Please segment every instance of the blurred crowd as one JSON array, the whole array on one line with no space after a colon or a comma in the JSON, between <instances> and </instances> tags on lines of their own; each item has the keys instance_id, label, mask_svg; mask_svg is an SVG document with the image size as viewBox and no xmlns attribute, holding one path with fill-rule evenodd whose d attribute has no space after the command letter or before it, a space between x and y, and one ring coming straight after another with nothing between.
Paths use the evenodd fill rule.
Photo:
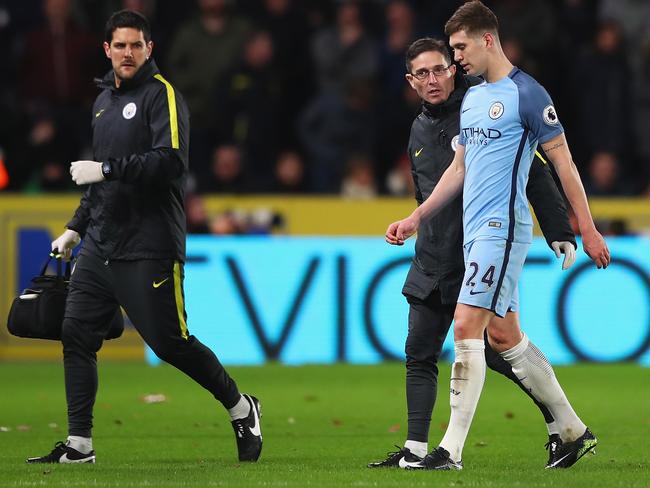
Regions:
<instances>
[{"instance_id":1,"label":"blurred crowd","mask_svg":"<svg viewBox=\"0 0 650 488\"><path fill-rule=\"evenodd\" d=\"M6 58L0 67L0 188L24 192L73 190L67 170L71 160L91 159L90 109L97 91L92 81L111 68L101 48L104 23L112 11L127 8L143 12L152 24L155 60L168 80L183 94L191 111L190 194L311 193L339 194L349 198L412 194L411 168L405 153L411 123L421 104L405 80L404 51L414 39L424 36L443 37L444 24L461 0L375 0L355 1L313 0L0 0L0 39ZM500 19L502 42L509 58L544 84L553 97L588 193L599 196L650 195L650 0L486 0ZM238 226L236 215L225 215L215 226ZM189 213L201 211L200 202L188 205ZM267 215L267 225L283 225Z\"/></svg>"}]
</instances>

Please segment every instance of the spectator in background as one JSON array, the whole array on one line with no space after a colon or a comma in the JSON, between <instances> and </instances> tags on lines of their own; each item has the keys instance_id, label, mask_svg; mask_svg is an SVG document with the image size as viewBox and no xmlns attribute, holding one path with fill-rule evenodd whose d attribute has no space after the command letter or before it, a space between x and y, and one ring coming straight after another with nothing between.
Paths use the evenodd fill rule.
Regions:
<instances>
[{"instance_id":1,"label":"spectator in background","mask_svg":"<svg viewBox=\"0 0 650 488\"><path fill-rule=\"evenodd\" d=\"M631 48L621 51L620 55L629 65L631 69L629 84L633 89L634 94L630 97L632 104L631 111L628 115L635 125L631 134L637 142L636 148L639 159L639 164L631 170L645 180L650 180L650 139L647 135L647 129L650 125L650 2L639 0L599 0L599 18L604 21L615 20L623 30L624 37Z\"/></svg>"},{"instance_id":2,"label":"spectator in background","mask_svg":"<svg viewBox=\"0 0 650 488\"><path fill-rule=\"evenodd\" d=\"M511 61L514 66L516 66L526 72L531 73L540 71L540 65L535 58L524 55L524 49L521 42L516 37L502 38L502 48L505 54Z\"/></svg>"},{"instance_id":3,"label":"spectator in background","mask_svg":"<svg viewBox=\"0 0 650 488\"><path fill-rule=\"evenodd\" d=\"M244 233L243 223L236 213L230 210L226 210L215 215L210 221L210 232L215 235L239 235Z\"/></svg>"},{"instance_id":4,"label":"spectator in background","mask_svg":"<svg viewBox=\"0 0 650 488\"><path fill-rule=\"evenodd\" d=\"M393 168L387 175L385 186L388 194L392 196L409 196L413 197L415 193L414 180L413 180L411 164L407 154L403 154L396 162Z\"/></svg>"},{"instance_id":5,"label":"spectator in background","mask_svg":"<svg viewBox=\"0 0 650 488\"><path fill-rule=\"evenodd\" d=\"M20 7L14 3L0 2L0 44L3 48L4 59L0 67L0 112L2 116L0 120L0 190L20 190L29 173L29 169L17 159L20 155L22 134L26 131L23 110L18 106L16 93L17 50L17 46L22 39L19 35L25 28L17 14L26 7L21 1ZM28 15L23 15L23 22L28 21Z\"/></svg>"},{"instance_id":6,"label":"spectator in background","mask_svg":"<svg viewBox=\"0 0 650 488\"><path fill-rule=\"evenodd\" d=\"M23 99L29 111L57 109L66 110L84 108L88 110L96 95L96 89L92 82L93 77L103 74L101 65L102 53L97 47L98 38L83 28L75 24L71 18L71 0L45 0L43 4L45 18L43 24L26 36L24 52L21 57L21 65L19 85ZM83 120L83 125L87 125L87 120Z\"/></svg>"},{"instance_id":7,"label":"spectator in background","mask_svg":"<svg viewBox=\"0 0 650 488\"><path fill-rule=\"evenodd\" d=\"M224 144L214 149L210 167L211 171L207 177L198 179L197 184L198 190L202 193L233 193L237 194L247 192L247 188L241 150L236 145L230 144Z\"/></svg>"},{"instance_id":8,"label":"spectator in background","mask_svg":"<svg viewBox=\"0 0 650 488\"><path fill-rule=\"evenodd\" d=\"M346 173L341 186L341 196L350 199L360 199L364 200L371 199L377 196L377 190L372 162L367 155L357 154L349 158L346 165Z\"/></svg>"},{"instance_id":9,"label":"spectator in background","mask_svg":"<svg viewBox=\"0 0 650 488\"><path fill-rule=\"evenodd\" d=\"M551 3L544 0L501 0L494 3L494 10L499 20L500 36L507 38L516 38L521 42L525 53L529 55L540 55L551 46L553 46L557 35L557 15Z\"/></svg>"},{"instance_id":10,"label":"spectator in background","mask_svg":"<svg viewBox=\"0 0 650 488\"><path fill-rule=\"evenodd\" d=\"M600 21L616 21L624 30L624 35L635 49L628 51L627 55L634 71L643 71L644 58L650 47L650 3L642 0L600 0L598 8Z\"/></svg>"},{"instance_id":11,"label":"spectator in background","mask_svg":"<svg viewBox=\"0 0 650 488\"><path fill-rule=\"evenodd\" d=\"M298 122L298 129L302 144L308 156L309 191L321 193L339 193L345 162L353 153L361 153L372 154L375 141L375 115L373 104L373 84L365 80L353 80L346 84L343 97L333 92L322 93L308 106Z\"/></svg>"},{"instance_id":12,"label":"spectator in background","mask_svg":"<svg viewBox=\"0 0 650 488\"><path fill-rule=\"evenodd\" d=\"M587 195L592 196L630 196L634 193L631 185L625 181L621 171L620 165L615 154L607 152L598 152L592 158L589 165L589 178L584 184Z\"/></svg>"},{"instance_id":13,"label":"spectator in background","mask_svg":"<svg viewBox=\"0 0 650 488\"><path fill-rule=\"evenodd\" d=\"M289 150L281 153L276 162L274 170L274 182L271 191L274 193L284 193L288 194L305 193L305 172L304 163L300 155L295 151Z\"/></svg>"},{"instance_id":14,"label":"spectator in background","mask_svg":"<svg viewBox=\"0 0 650 488\"><path fill-rule=\"evenodd\" d=\"M387 30L381 48L381 104L383 116L378 120L378 133L376 149L374 154L375 160L375 170L378 181L385 182L388 174L392 169L393 164L403 151L403 145L402 141L408 137L413 117L419 108L421 103L405 81L404 55L410 43L418 37L416 30L415 14L410 3L405 0L392 0L385 7L385 22Z\"/></svg>"},{"instance_id":15,"label":"spectator in background","mask_svg":"<svg viewBox=\"0 0 650 488\"><path fill-rule=\"evenodd\" d=\"M355 1L342 1L338 6L335 26L326 28L315 34L312 40L311 54L315 64L315 75L321 91L343 92L345 83L353 79L374 79L378 73L379 63L378 48L376 43L367 32L361 17L361 11L359 3Z\"/></svg>"},{"instance_id":16,"label":"spectator in background","mask_svg":"<svg viewBox=\"0 0 650 488\"><path fill-rule=\"evenodd\" d=\"M214 103L211 112L215 120L216 132L216 140L227 140L246 148L244 166L251 169L250 176L255 188L267 189L272 178L274 161L291 121L278 118L285 99L280 77L273 64L274 51L273 40L267 31L257 31L248 40L244 48L241 64L226 77L212 98Z\"/></svg>"},{"instance_id":17,"label":"spectator in background","mask_svg":"<svg viewBox=\"0 0 650 488\"><path fill-rule=\"evenodd\" d=\"M262 0L260 11L257 16L258 22L262 29L270 33L274 47L274 65L281 84L285 92L277 117L277 125L284 128L282 138L287 146L294 146L298 142L294 131L290 130L294 121L308 100L314 89L313 65L309 49L309 42L305 42L311 35L308 17L308 9L317 7L311 2L302 2L295 0Z\"/></svg>"},{"instance_id":18,"label":"spectator in background","mask_svg":"<svg viewBox=\"0 0 650 488\"><path fill-rule=\"evenodd\" d=\"M407 0L391 0L385 7L385 21L387 30L382 43L380 54L382 78L384 93L392 99L401 97L405 86L404 75L404 55L409 45L418 37L415 24L414 11Z\"/></svg>"},{"instance_id":19,"label":"spectator in background","mask_svg":"<svg viewBox=\"0 0 650 488\"><path fill-rule=\"evenodd\" d=\"M596 11L593 0L561 0L560 8L558 19L560 22L559 34L563 37L563 50L572 50L574 46L578 46L586 44L593 38L594 30L596 23Z\"/></svg>"},{"instance_id":20,"label":"spectator in background","mask_svg":"<svg viewBox=\"0 0 650 488\"><path fill-rule=\"evenodd\" d=\"M24 162L29 162L29 168L19 164L10 165L10 173L22 184L31 177L30 188L35 189L58 190L71 188L67 174L68 161L76 159L86 149L90 136L88 125L91 105L96 94L93 78L102 74L102 54L97 37L74 23L71 17L71 0L45 0L43 4L44 22L26 36L20 64L18 79L19 94L27 115L28 135L22 155Z\"/></svg>"},{"instance_id":21,"label":"spectator in background","mask_svg":"<svg viewBox=\"0 0 650 488\"><path fill-rule=\"evenodd\" d=\"M606 22L599 25L592 45L578 55L573 65L571 80L573 108L572 113L577 131L575 156L577 164L585 165L596 152L604 151L612 153L626 161L630 161L635 155L635 139L631 124L632 104L632 89L629 69L624 55L622 33L619 25L615 22Z\"/></svg>"},{"instance_id":22,"label":"spectator in background","mask_svg":"<svg viewBox=\"0 0 650 488\"><path fill-rule=\"evenodd\" d=\"M210 229L209 222L203 199L198 195L188 193L185 199L185 203L187 227L187 234L210 234Z\"/></svg>"},{"instance_id":23,"label":"spectator in background","mask_svg":"<svg viewBox=\"0 0 650 488\"><path fill-rule=\"evenodd\" d=\"M223 210L215 215L210 222L210 229L212 234L217 235L266 235L284 229L285 225L285 221L283 216L267 208L259 208L251 210L231 209Z\"/></svg>"},{"instance_id":24,"label":"spectator in background","mask_svg":"<svg viewBox=\"0 0 650 488\"><path fill-rule=\"evenodd\" d=\"M74 186L70 184L67 163L73 153L68 145L68 137L62 132L64 125L57 122L58 118L47 113L36 116L28 136L23 155L30 164L25 170L29 172L28 179L21 181L21 188L28 192L51 191L60 191L69 190ZM12 177L16 176L15 172Z\"/></svg>"},{"instance_id":25,"label":"spectator in background","mask_svg":"<svg viewBox=\"0 0 650 488\"><path fill-rule=\"evenodd\" d=\"M279 231L284 230L285 226L285 221L282 215L268 208L258 208L246 215L246 221L245 232L249 235L267 235Z\"/></svg>"},{"instance_id":26,"label":"spectator in background","mask_svg":"<svg viewBox=\"0 0 650 488\"><path fill-rule=\"evenodd\" d=\"M641 195L643 197L650 199L650 182L646 181L645 181Z\"/></svg>"},{"instance_id":27,"label":"spectator in background","mask_svg":"<svg viewBox=\"0 0 650 488\"><path fill-rule=\"evenodd\" d=\"M534 66L532 62L527 68L535 67L537 71L527 71L530 75L537 79L542 85L549 87L553 91L553 86L557 84L558 75L552 70L542 70L541 66L550 65L554 62L557 49L558 32L557 28L558 20L557 15L552 4L546 0L503 0L494 3L494 11L499 20L500 36L504 39L516 39L521 45L524 59L533 58L536 62Z\"/></svg>"},{"instance_id":28,"label":"spectator in background","mask_svg":"<svg viewBox=\"0 0 650 488\"><path fill-rule=\"evenodd\" d=\"M200 179L205 176L210 156L210 149L214 143L210 130L218 101L211 100L214 93L214 87L222 83L226 75L237 63L240 58L244 44L251 31L249 23L244 19L231 15L229 7L230 3L225 0L198 0L199 15L181 25L170 47L167 60L167 65L171 80L184 95L192 116L190 159L191 163L190 169Z\"/></svg>"}]
</instances>

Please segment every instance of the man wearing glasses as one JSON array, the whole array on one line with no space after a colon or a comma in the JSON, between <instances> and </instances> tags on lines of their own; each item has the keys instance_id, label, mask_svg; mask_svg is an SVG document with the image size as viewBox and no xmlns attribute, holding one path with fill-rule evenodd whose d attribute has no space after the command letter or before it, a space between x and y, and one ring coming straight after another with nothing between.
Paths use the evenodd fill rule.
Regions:
<instances>
[{"instance_id":1,"label":"man wearing glasses","mask_svg":"<svg viewBox=\"0 0 650 488\"><path fill-rule=\"evenodd\" d=\"M431 416L437 393L438 362L444 341L451 324L465 269L463 256L462 195L459 195L434 217L421 225L418 232L414 258L402 291L409 303L408 334L406 341L406 390L408 414L408 434L404 446L381 461L372 463L367 467L415 467L428 452L428 436ZM430 38L422 38L412 44L406 52L406 79L422 100L422 111L413 122L408 148L418 205L427 199L453 159L458 139L461 102L469 87L480 83L480 79L462 74L451 61L445 42ZM575 259L575 237L569 224L565 205L547 165L538 154L532 165L527 193L547 241L558 257L564 253L563 269L570 267ZM485 352L487 366L512 380L531 397L543 414L549 435L547 446L550 464L559 446L559 436L553 417L548 409L534 399L513 373L511 365L491 349L486 339Z\"/></svg>"}]
</instances>

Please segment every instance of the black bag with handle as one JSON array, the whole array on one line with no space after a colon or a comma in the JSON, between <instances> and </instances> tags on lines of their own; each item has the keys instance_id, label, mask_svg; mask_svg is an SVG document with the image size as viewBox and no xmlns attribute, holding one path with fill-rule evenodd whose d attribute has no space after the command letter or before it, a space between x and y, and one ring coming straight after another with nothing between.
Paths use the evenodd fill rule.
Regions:
<instances>
[{"instance_id":1,"label":"black bag with handle","mask_svg":"<svg viewBox=\"0 0 650 488\"><path fill-rule=\"evenodd\" d=\"M60 257L56 257L56 275L50 275L46 274L48 266L55 254L53 251L39 274L33 278L29 287L14 299L9 314L7 324L8 331L13 335L18 337L57 340L61 339L62 328L72 264L74 260L68 261L64 266ZM124 328L123 316L119 307L105 339L110 339L120 337Z\"/></svg>"}]
</instances>

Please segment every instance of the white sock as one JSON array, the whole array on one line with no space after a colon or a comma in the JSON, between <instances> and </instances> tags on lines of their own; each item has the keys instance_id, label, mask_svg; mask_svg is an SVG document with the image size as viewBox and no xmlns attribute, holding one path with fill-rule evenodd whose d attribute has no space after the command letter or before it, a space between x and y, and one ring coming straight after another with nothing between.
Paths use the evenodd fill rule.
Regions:
<instances>
[{"instance_id":1,"label":"white sock","mask_svg":"<svg viewBox=\"0 0 650 488\"><path fill-rule=\"evenodd\" d=\"M232 420L242 419L249 415L251 406L247 399L242 395L240 399L236 405L230 409L227 410Z\"/></svg>"},{"instance_id":2,"label":"white sock","mask_svg":"<svg viewBox=\"0 0 650 488\"><path fill-rule=\"evenodd\" d=\"M70 447L83 454L89 454L93 449L92 442L92 438L83 437L79 436L68 436L67 439L66 445Z\"/></svg>"},{"instance_id":3,"label":"white sock","mask_svg":"<svg viewBox=\"0 0 650 488\"><path fill-rule=\"evenodd\" d=\"M483 339L466 339L455 342L455 360L452 367L450 386L450 398L451 414L449 424L442 440L439 445L449 452L451 459L456 462L461 461L463 447L478 403L485 379L486 365L484 355L485 344Z\"/></svg>"},{"instance_id":4,"label":"white sock","mask_svg":"<svg viewBox=\"0 0 650 488\"><path fill-rule=\"evenodd\" d=\"M520 343L508 350L500 353L503 358L511 364L513 371L522 383L538 401L547 407L555 420L556 430L563 442L573 441L582 435L586 428L585 424L580 420L571 406L559 383L549 362L540 350L524 334Z\"/></svg>"},{"instance_id":5,"label":"white sock","mask_svg":"<svg viewBox=\"0 0 650 488\"><path fill-rule=\"evenodd\" d=\"M559 434L559 429L556 421L552 421L554 422L548 423L546 425L547 430L549 436L556 434Z\"/></svg>"},{"instance_id":6,"label":"white sock","mask_svg":"<svg viewBox=\"0 0 650 488\"><path fill-rule=\"evenodd\" d=\"M409 449L411 453L421 458L423 458L427 455L428 451L428 442L422 442L410 440L407 440L404 445L404 447Z\"/></svg>"}]
</instances>

